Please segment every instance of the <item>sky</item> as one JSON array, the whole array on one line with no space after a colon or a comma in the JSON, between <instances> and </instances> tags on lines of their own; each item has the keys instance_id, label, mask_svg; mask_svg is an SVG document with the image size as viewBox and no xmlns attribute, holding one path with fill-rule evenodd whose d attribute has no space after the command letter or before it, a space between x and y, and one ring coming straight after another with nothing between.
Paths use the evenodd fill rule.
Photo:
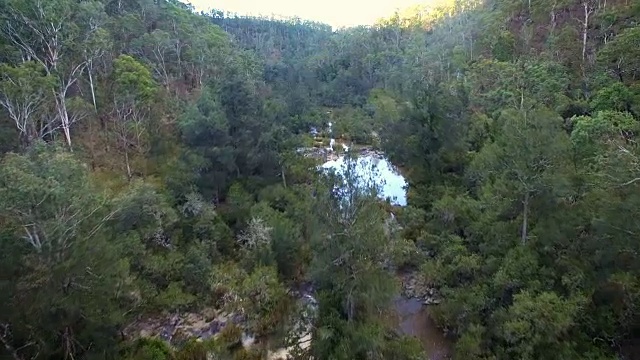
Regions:
<instances>
[{"instance_id":1,"label":"sky","mask_svg":"<svg viewBox=\"0 0 640 360\"><path fill-rule=\"evenodd\" d=\"M418 3L424 3L424 0L182 0L193 4L197 11L206 11L212 8L235 12L241 15L278 15L290 17L295 16L304 19L319 21L331 25L335 28L345 26L370 25L380 18L389 16L397 9L402 9Z\"/></svg>"}]
</instances>

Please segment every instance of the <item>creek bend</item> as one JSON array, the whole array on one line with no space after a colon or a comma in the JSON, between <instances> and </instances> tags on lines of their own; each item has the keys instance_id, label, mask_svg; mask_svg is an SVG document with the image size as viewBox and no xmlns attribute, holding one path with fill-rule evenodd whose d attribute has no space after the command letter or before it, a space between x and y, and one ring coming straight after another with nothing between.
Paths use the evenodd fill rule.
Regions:
<instances>
[{"instance_id":1,"label":"creek bend","mask_svg":"<svg viewBox=\"0 0 640 360\"><path fill-rule=\"evenodd\" d=\"M429 307L438 305L425 305L438 302L427 301L420 297L407 294L406 287L408 283L414 283L411 287L416 286L414 281L406 281L408 277L400 275L405 290L393 300L392 322L397 331L403 335L416 338L421 344L429 360L442 360L450 358L452 351L452 343L437 326L429 314ZM401 206L407 206L407 197L406 193L407 183L404 177L390 161L379 152L367 152L354 158L356 177L360 185L367 186L374 185L380 189L378 196L382 199L389 200L392 205ZM347 167L348 159L344 154L323 163L322 168L334 170L338 174L343 174ZM415 278L414 274L409 278Z\"/></svg>"}]
</instances>

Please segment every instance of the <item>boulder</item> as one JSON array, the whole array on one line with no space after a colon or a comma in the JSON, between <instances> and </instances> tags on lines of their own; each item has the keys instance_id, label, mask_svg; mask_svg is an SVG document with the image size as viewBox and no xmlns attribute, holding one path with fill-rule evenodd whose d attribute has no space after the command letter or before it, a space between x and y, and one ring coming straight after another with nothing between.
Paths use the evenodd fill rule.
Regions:
<instances>
[{"instance_id":1,"label":"boulder","mask_svg":"<svg viewBox=\"0 0 640 360\"><path fill-rule=\"evenodd\" d=\"M441 300L439 299L429 297L425 299L424 304L425 305L437 305L441 303Z\"/></svg>"},{"instance_id":2,"label":"boulder","mask_svg":"<svg viewBox=\"0 0 640 360\"><path fill-rule=\"evenodd\" d=\"M248 348L252 346L255 342L256 340L254 336L250 334L246 333L243 333L242 336L242 340L241 340L243 348Z\"/></svg>"}]
</instances>

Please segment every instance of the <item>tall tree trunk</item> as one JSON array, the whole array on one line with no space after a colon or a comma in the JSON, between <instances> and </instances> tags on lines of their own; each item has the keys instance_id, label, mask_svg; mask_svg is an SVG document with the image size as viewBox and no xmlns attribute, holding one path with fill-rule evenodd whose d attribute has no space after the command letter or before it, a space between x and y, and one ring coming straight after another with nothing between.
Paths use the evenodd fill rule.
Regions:
<instances>
[{"instance_id":1,"label":"tall tree trunk","mask_svg":"<svg viewBox=\"0 0 640 360\"><path fill-rule=\"evenodd\" d=\"M93 104L96 117L98 115L97 108L96 98L95 93L95 88L92 74L93 68L93 64L91 59L87 63L87 68L91 91L92 99ZM95 167L95 151L94 146L95 142L94 139L94 135L92 123L91 119L89 122L90 143L89 147L90 149L92 169L96 168Z\"/></svg>"},{"instance_id":2,"label":"tall tree trunk","mask_svg":"<svg viewBox=\"0 0 640 360\"><path fill-rule=\"evenodd\" d=\"M587 49L588 35L589 21L590 17L593 12L594 11L590 8L589 1L583 1L584 13L584 21L580 21L583 26L582 33L582 63L583 77L586 77L586 71L587 63L586 65L587 55Z\"/></svg>"},{"instance_id":3,"label":"tall tree trunk","mask_svg":"<svg viewBox=\"0 0 640 360\"><path fill-rule=\"evenodd\" d=\"M129 151L125 149L125 161L127 173L128 180L130 181L132 177L132 174L129 159L128 152Z\"/></svg>"},{"instance_id":4,"label":"tall tree trunk","mask_svg":"<svg viewBox=\"0 0 640 360\"><path fill-rule=\"evenodd\" d=\"M0 342L2 342L7 353L11 354L12 358L15 360L23 360L21 356L18 354L17 350L13 347L9 341L7 334L8 330L8 325L3 324L0 326L4 329L3 334L0 334Z\"/></svg>"},{"instance_id":5,"label":"tall tree trunk","mask_svg":"<svg viewBox=\"0 0 640 360\"><path fill-rule=\"evenodd\" d=\"M523 213L522 232L522 236L521 240L523 245L527 244L526 243L528 234L527 235L528 227L528 210L529 206L530 194L528 190L525 192L525 196L523 202Z\"/></svg>"},{"instance_id":6,"label":"tall tree trunk","mask_svg":"<svg viewBox=\"0 0 640 360\"><path fill-rule=\"evenodd\" d=\"M75 120L75 118L70 118L66 102L66 97L69 90L75 83L82 72L86 68L87 64L86 62L82 62L73 68L69 73L68 77L62 79L62 83L59 90L53 89L53 94L55 99L57 112L64 132L65 138L70 150L72 151L72 146L70 134L70 130L71 120Z\"/></svg>"},{"instance_id":7,"label":"tall tree trunk","mask_svg":"<svg viewBox=\"0 0 640 360\"><path fill-rule=\"evenodd\" d=\"M283 165L282 164L281 169L282 179L284 188L287 188L287 185L285 173L285 169Z\"/></svg>"},{"instance_id":8,"label":"tall tree trunk","mask_svg":"<svg viewBox=\"0 0 640 360\"><path fill-rule=\"evenodd\" d=\"M88 69L88 73L90 84L92 99L93 104L95 112L97 113L97 108L95 92L95 88L92 75L92 62L89 62Z\"/></svg>"},{"instance_id":9,"label":"tall tree trunk","mask_svg":"<svg viewBox=\"0 0 640 360\"><path fill-rule=\"evenodd\" d=\"M58 115L60 119L66 141L68 145L70 150L72 150L72 147L70 133L70 124L68 111L66 105L66 91L60 93L54 93Z\"/></svg>"},{"instance_id":10,"label":"tall tree trunk","mask_svg":"<svg viewBox=\"0 0 640 360\"><path fill-rule=\"evenodd\" d=\"M586 58L586 52L588 33L588 24L589 18L588 5L585 1L584 6L585 16L583 26L583 34L582 59L584 65Z\"/></svg>"},{"instance_id":11,"label":"tall tree trunk","mask_svg":"<svg viewBox=\"0 0 640 360\"><path fill-rule=\"evenodd\" d=\"M554 33L557 26L557 22L556 7L556 3L554 3L550 12L551 20L551 31L552 35Z\"/></svg>"}]
</instances>

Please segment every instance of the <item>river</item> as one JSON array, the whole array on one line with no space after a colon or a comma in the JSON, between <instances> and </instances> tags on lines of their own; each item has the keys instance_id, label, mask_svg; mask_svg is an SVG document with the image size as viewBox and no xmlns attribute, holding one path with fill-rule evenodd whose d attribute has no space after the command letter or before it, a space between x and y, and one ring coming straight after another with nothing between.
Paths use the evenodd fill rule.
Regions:
<instances>
[{"instance_id":1,"label":"river","mask_svg":"<svg viewBox=\"0 0 640 360\"><path fill-rule=\"evenodd\" d=\"M205 339L217 336L229 322L242 326L244 319L236 315L225 313L215 309L205 309L197 313L164 314L136 321L123 330L124 334L133 338L157 336L171 343L186 337ZM406 296L398 296L393 303L393 324L402 335L418 338L430 360L447 360L451 352L451 343L430 318L428 306L423 305L423 300ZM362 181L372 181L381 187L381 198L388 199L396 206L406 206L406 182L404 178L390 162L378 153L361 156L357 159L356 171ZM314 289L309 283L294 290L305 311L305 315L296 326L295 332L304 336L305 346L309 345L312 322L317 303L314 297ZM332 168L339 172L345 168L345 157L339 157L324 164L323 168ZM289 349L282 348L269 352L268 359L278 359L287 357ZM243 336L243 344L248 346L256 340L246 332Z\"/></svg>"},{"instance_id":2,"label":"river","mask_svg":"<svg viewBox=\"0 0 640 360\"><path fill-rule=\"evenodd\" d=\"M358 183L370 185L373 184L380 189L380 198L387 199L394 205L403 206L407 206L406 189L407 184L405 179L391 163L386 158L375 155L367 155L365 156L360 156L356 158L355 170L358 176ZM341 156L334 160L328 161L322 165L323 168L335 170L337 174L342 174L347 166L345 157Z\"/></svg>"},{"instance_id":3,"label":"river","mask_svg":"<svg viewBox=\"0 0 640 360\"><path fill-rule=\"evenodd\" d=\"M424 301L418 298L411 298L399 295L394 301L393 306L395 315L393 321L399 332L404 335L417 338L422 345L429 359L434 360L440 360L449 359L452 352L452 343L444 335L431 318L429 314L429 307L424 305ZM405 179L399 172L385 157L377 155L365 155L357 158L355 169L358 176L358 181L367 184L373 183L380 187L381 191L379 195L382 199L389 199L392 204L399 206L407 206L406 188L407 184ZM340 155L337 159L325 162L322 167L326 169L332 169L340 174L346 169L346 158Z\"/></svg>"},{"instance_id":4,"label":"river","mask_svg":"<svg viewBox=\"0 0 640 360\"><path fill-rule=\"evenodd\" d=\"M394 300L394 307L396 315L394 322L400 332L404 335L417 338L422 345L425 352L430 360L440 360L449 359L451 354L452 344L450 340L446 338L442 332L436 325L429 315L428 307L424 305L422 299L399 297Z\"/></svg>"}]
</instances>

